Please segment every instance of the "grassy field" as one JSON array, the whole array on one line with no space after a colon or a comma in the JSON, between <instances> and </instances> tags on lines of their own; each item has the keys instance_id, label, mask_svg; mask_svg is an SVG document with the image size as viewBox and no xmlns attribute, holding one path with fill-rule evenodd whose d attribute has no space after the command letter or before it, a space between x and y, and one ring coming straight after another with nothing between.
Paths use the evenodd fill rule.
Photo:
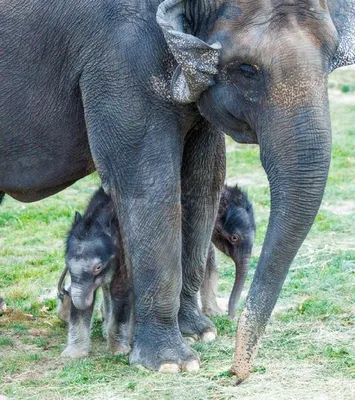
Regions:
<instances>
[{"instance_id":1,"label":"grassy field","mask_svg":"<svg viewBox=\"0 0 355 400\"><path fill-rule=\"evenodd\" d=\"M107 355L98 320L94 323L92 357L78 361L60 360L59 355L66 342L66 326L56 318L56 283L64 264L63 249L65 235L70 226L74 210L82 210L99 182L95 175L82 180L64 192L38 203L25 205L7 198L0 208L0 293L7 299L8 312L0 318L0 394L12 399L118 399L122 398L143 399L277 399L327 399L331 400L355 398L355 321L354 316L355 272L355 91L355 70L336 71L331 77L330 87L333 134L333 154L329 181L322 206L311 232L294 262L269 326L253 372L249 380L237 388L233 386L234 380L228 373L233 355L235 324L224 317L214 319L220 336L213 344L194 344L201 357L202 367L198 374L161 375L129 367L127 357L112 357ZM269 208L269 191L265 174L260 166L258 146L243 146L227 140L228 182L240 182L247 189L254 204L257 223L257 238L247 287L251 281L266 230ZM219 256L221 303L228 297L234 277L234 269L229 259Z\"/></svg>"}]
</instances>

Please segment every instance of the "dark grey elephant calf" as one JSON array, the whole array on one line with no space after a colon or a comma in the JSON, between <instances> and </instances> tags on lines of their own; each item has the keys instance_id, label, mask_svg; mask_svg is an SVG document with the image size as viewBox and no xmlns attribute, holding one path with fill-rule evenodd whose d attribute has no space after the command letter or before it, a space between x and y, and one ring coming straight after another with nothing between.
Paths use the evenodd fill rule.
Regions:
<instances>
[{"instance_id":1,"label":"dark grey elephant calf","mask_svg":"<svg viewBox=\"0 0 355 400\"><path fill-rule=\"evenodd\" d=\"M268 176L271 192L271 215L262 253L238 328L234 371L241 381L249 375L262 336L292 261L312 225L322 199L330 162L331 136L326 77L334 68L355 62L355 6L353 0L254 1L224 0L84 0L80 1L0 0L1 51L0 74L0 190L21 201L35 201L60 191L97 168L105 190L112 197L120 223L123 243L133 280L136 323L130 362L161 371L195 370L199 368L198 355L183 341L179 326L201 338L215 336L215 328L198 307L197 296L202 281L225 172L224 131L240 142L259 143L262 163Z\"/></svg>"},{"instance_id":2,"label":"dark grey elephant calf","mask_svg":"<svg viewBox=\"0 0 355 400\"><path fill-rule=\"evenodd\" d=\"M96 291L100 286L103 292L104 324L104 333L106 337L109 351L114 354L125 354L130 352L132 324L132 293L131 280L125 261L125 257L114 207L110 198L101 188L92 198L84 215L76 213L74 222L67 239L66 252L66 268L61 277L59 288L62 304L58 314L69 323L67 347L61 355L73 358L87 356L90 349L90 334ZM71 285L67 292L61 287L67 269L70 273Z\"/></svg>"},{"instance_id":3,"label":"dark grey elephant calf","mask_svg":"<svg viewBox=\"0 0 355 400\"><path fill-rule=\"evenodd\" d=\"M218 276L215 252L215 247L232 259L235 265L235 278L228 304L228 314L230 318L235 318L235 313L236 305L239 299L246 280L252 250L255 236L255 224L253 208L252 204L249 200L247 194L240 189L237 185L233 187L225 185L221 197L217 217L213 231L211 244L209 250L207 261L205 276L200 289L201 299L203 312L209 316L213 316L221 314L217 301Z\"/></svg>"}]
</instances>

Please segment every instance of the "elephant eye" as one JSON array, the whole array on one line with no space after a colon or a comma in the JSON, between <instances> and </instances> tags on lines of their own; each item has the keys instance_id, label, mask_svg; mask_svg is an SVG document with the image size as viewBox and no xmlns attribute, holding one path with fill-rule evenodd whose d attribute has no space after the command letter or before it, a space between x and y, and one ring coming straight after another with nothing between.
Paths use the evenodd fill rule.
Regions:
<instances>
[{"instance_id":1,"label":"elephant eye","mask_svg":"<svg viewBox=\"0 0 355 400\"><path fill-rule=\"evenodd\" d=\"M251 78L257 75L259 71L259 67L258 67L255 65L246 64L242 64L238 67L245 77L250 78Z\"/></svg>"},{"instance_id":2,"label":"elephant eye","mask_svg":"<svg viewBox=\"0 0 355 400\"><path fill-rule=\"evenodd\" d=\"M102 263L99 263L95 265L93 271L94 275L96 275L100 273L102 271L103 265Z\"/></svg>"},{"instance_id":3,"label":"elephant eye","mask_svg":"<svg viewBox=\"0 0 355 400\"><path fill-rule=\"evenodd\" d=\"M235 234L230 236L230 241L232 244L236 244L240 242L241 238L239 235Z\"/></svg>"}]
</instances>

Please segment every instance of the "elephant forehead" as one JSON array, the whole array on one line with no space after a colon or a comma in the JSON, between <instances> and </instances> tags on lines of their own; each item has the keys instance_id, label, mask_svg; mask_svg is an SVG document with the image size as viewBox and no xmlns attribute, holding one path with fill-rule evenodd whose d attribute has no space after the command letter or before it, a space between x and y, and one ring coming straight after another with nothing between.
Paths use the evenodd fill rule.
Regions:
<instances>
[{"instance_id":1,"label":"elephant forehead","mask_svg":"<svg viewBox=\"0 0 355 400\"><path fill-rule=\"evenodd\" d=\"M292 6L296 6L299 8L303 7L304 8L308 8L312 11L324 11L326 8L326 0L269 0L262 3L267 4L268 4L272 6L274 8Z\"/></svg>"},{"instance_id":2,"label":"elephant forehead","mask_svg":"<svg viewBox=\"0 0 355 400\"><path fill-rule=\"evenodd\" d=\"M238 2L242 10L239 17L233 20L220 19L216 22L213 33L213 40L219 40L222 44L220 55L220 68L239 60L244 60L248 63L255 64L261 63L267 68L272 67L276 56L283 56L286 50L292 47L295 52L303 51L305 58L313 57L312 52L316 51L316 58L328 45L332 50L336 41L336 32L332 24L328 10L321 7L319 2L299 2L293 5L292 1L285 5L284 2L268 0L264 2Z\"/></svg>"},{"instance_id":3,"label":"elephant forehead","mask_svg":"<svg viewBox=\"0 0 355 400\"><path fill-rule=\"evenodd\" d=\"M291 14L304 16L306 14L315 15L318 13L322 13L327 12L327 0L258 0L254 1L246 0L231 0L223 3L219 8L218 19L223 21L223 23L230 21L230 23L236 22L240 23L253 21L259 23L261 18L266 22L278 14L282 14L284 16L287 14Z\"/></svg>"},{"instance_id":4,"label":"elephant forehead","mask_svg":"<svg viewBox=\"0 0 355 400\"><path fill-rule=\"evenodd\" d=\"M98 257L93 258L81 257L74 257L68 261L68 266L72 274L76 275L84 272L88 272L92 267L92 266L97 264L101 261Z\"/></svg>"}]
</instances>

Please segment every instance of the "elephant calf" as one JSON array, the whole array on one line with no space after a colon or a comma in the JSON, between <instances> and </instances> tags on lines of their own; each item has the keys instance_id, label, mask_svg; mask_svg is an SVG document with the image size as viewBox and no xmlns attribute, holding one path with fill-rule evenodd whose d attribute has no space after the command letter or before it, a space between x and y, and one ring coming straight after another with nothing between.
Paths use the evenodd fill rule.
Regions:
<instances>
[{"instance_id":1,"label":"elephant calf","mask_svg":"<svg viewBox=\"0 0 355 400\"><path fill-rule=\"evenodd\" d=\"M93 197L83 217L77 212L73 226L68 236L66 258L67 267L70 273L72 283L68 293L61 288L67 269L63 273L59 283L59 291L61 302L58 313L59 317L69 323L69 332L68 345L63 354L74 357L84 356L88 354L90 342L90 327L93 311L95 291L101 285L104 293L103 310L108 346L113 353L124 353L129 351L129 321L131 312L129 294L129 278L125 267L123 250L120 245L118 224L110 197L100 188ZM217 270L214 246L233 259L236 267L236 276L229 302L229 315L233 318L235 314L235 307L245 281L255 233L255 225L252 206L246 194L237 187L224 186L207 262L205 278L201 288L201 299L204 313L210 316L221 314L216 298L217 290Z\"/></svg>"},{"instance_id":2,"label":"elephant calf","mask_svg":"<svg viewBox=\"0 0 355 400\"><path fill-rule=\"evenodd\" d=\"M69 323L68 344L62 355L75 358L87 356L90 348L90 331L95 299L96 290L101 286L104 299L103 303L105 319L104 324L109 350L114 354L125 354L130 351L131 331L131 296L130 279L125 264L120 238L117 219L111 199L104 193L103 189L99 189L91 200L83 217L76 212L73 226L68 236L66 250L66 266L59 283L59 296L62 300L58 315ZM71 284L68 291L62 289L62 283L68 269L71 277Z\"/></svg>"},{"instance_id":3,"label":"elephant calf","mask_svg":"<svg viewBox=\"0 0 355 400\"><path fill-rule=\"evenodd\" d=\"M228 309L228 313L231 318L235 318L235 310L246 279L252 249L255 235L255 222L252 204L249 200L247 194L241 190L238 186L230 187L225 185L221 196L218 213L213 232L211 244L209 250L206 268L205 277L200 290L203 312L209 316L214 316L222 313L216 302L217 284L217 270L214 246L234 261L235 265L235 278L233 288L229 300Z\"/></svg>"}]
</instances>

